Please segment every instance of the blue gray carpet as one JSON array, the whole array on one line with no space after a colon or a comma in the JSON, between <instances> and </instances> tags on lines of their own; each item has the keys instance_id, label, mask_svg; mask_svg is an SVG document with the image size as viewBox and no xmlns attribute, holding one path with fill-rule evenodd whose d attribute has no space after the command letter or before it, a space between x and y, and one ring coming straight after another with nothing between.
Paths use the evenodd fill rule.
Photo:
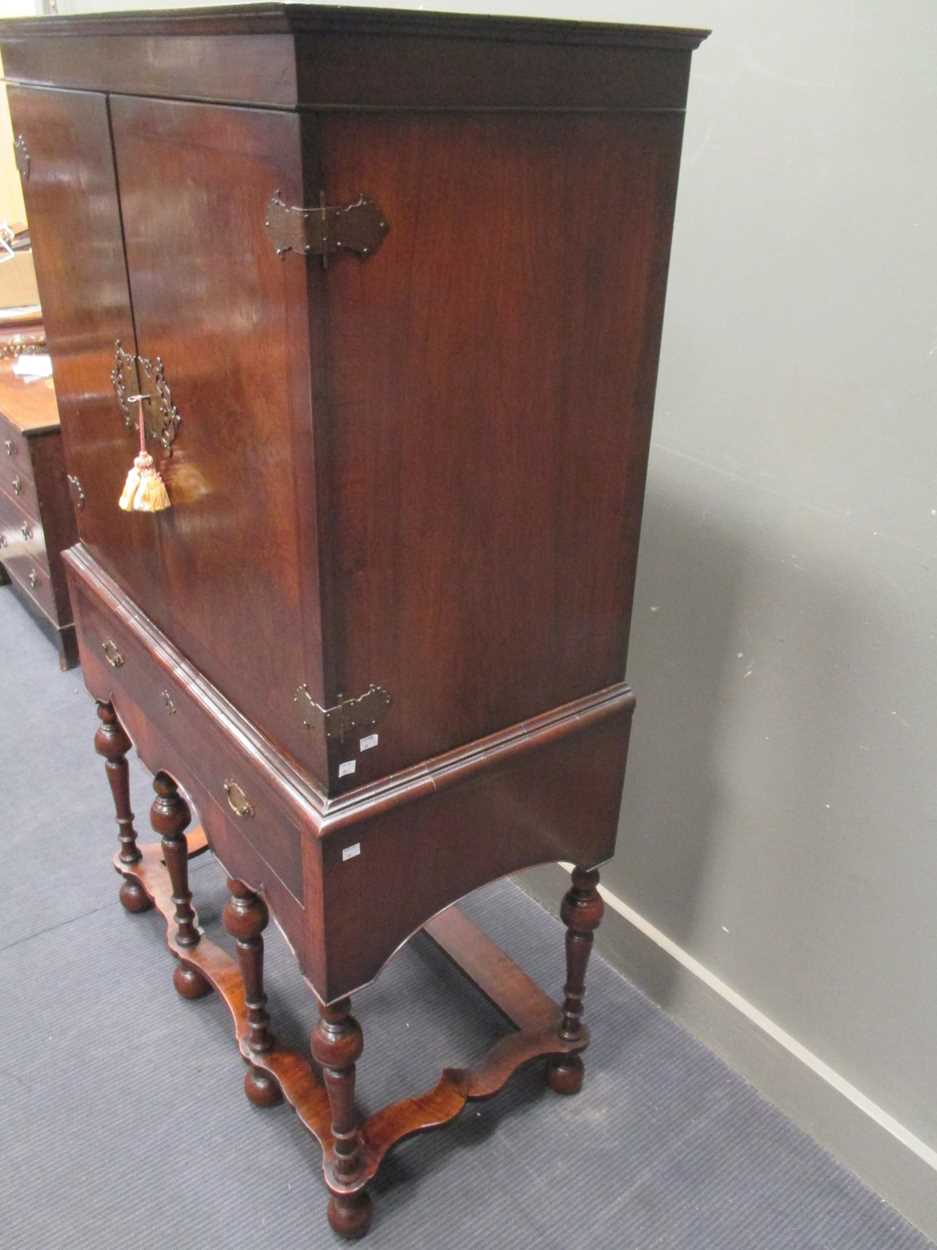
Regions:
<instances>
[{"instance_id":1,"label":"blue gray carpet","mask_svg":"<svg viewBox=\"0 0 937 1250\"><path fill-rule=\"evenodd\" d=\"M91 742L95 719L78 672L60 675L53 651L7 589L0 592L0 745L4 866L3 926L0 930L0 1244L4 1250L304 1250L337 1244L326 1223L319 1151L287 1107L258 1112L245 1101L228 1013L214 996L191 1004L176 997L158 918L126 915L117 903L117 880L109 864L115 837L109 793ZM582 1095L561 1100L545 1088L538 1068L526 1071L495 1101L469 1106L455 1125L399 1146L374 1187L375 1221L367 1243L376 1250L438 1250L445 1247L527 1250L928 1250L927 1241L597 957L591 969L587 1014L594 1034ZM496 1015L425 941L418 939L405 948L354 1005L366 1033L358 1086L366 1109L431 1086L442 1067L471 1060L503 1026ZM537 904L508 882L475 894L467 908L544 986L558 988L562 980L562 929ZM277 1032L301 1045L316 1013L283 940L268 928L268 983ZM193 866L192 880L203 923L216 936L225 889L219 868L206 856ZM145 837L150 781L134 760L134 798Z\"/></svg>"}]
</instances>

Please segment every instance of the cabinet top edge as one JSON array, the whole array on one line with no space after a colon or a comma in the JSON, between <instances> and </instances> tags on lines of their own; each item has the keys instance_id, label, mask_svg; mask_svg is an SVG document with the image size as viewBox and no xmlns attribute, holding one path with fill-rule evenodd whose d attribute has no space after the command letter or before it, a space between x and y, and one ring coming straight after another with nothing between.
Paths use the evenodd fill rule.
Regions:
<instances>
[{"instance_id":1,"label":"cabinet top edge","mask_svg":"<svg viewBox=\"0 0 937 1250\"><path fill-rule=\"evenodd\" d=\"M229 34L338 33L458 37L483 40L641 47L693 51L711 32L705 29L666 27L552 19L326 5L262 3L222 7L0 19L0 39L84 36Z\"/></svg>"}]
</instances>

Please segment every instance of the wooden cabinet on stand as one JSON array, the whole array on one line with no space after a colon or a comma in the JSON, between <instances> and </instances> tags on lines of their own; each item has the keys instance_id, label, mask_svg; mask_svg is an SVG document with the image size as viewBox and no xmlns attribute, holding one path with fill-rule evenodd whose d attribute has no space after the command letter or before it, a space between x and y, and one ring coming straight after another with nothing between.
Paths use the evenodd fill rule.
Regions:
<instances>
[{"instance_id":1,"label":"wooden cabinet on stand","mask_svg":"<svg viewBox=\"0 0 937 1250\"><path fill-rule=\"evenodd\" d=\"M163 911L180 994L221 993L235 1016L249 1099L264 1106L285 1096L322 1147L333 1227L360 1236L371 1217L367 1185L396 1141L454 1118L466 1101L495 1093L522 1063L543 1056L552 1088L574 1094L582 1078L584 969L602 909L596 866L613 853L634 697L623 680L690 56L705 32L376 10L263 5L242 8L2 22L0 38L70 471L81 486L80 540L66 556L86 683L99 705L97 739L117 805L123 906ZM349 1003L405 940L422 929L465 970L516 1026L474 1070L446 1072L433 1091L361 1118L353 1094L363 1036ZM556 1006L450 903L480 885L530 864L561 859L577 864L564 906L568 968L564 999ZM321 1007L308 1056L278 1046L264 1003L261 942L269 911L276 916ZM236 959L201 934L187 883L187 858L208 848L226 868L232 895L224 916ZM132 822L125 757L132 743L156 778L151 820L162 844L140 845Z\"/></svg>"}]
</instances>

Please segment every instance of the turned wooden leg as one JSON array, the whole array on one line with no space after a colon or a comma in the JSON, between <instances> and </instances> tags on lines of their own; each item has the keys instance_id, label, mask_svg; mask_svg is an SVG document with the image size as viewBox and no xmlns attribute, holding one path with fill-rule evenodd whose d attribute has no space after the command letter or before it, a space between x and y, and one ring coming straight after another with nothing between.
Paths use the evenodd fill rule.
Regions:
<instances>
[{"instance_id":1,"label":"turned wooden leg","mask_svg":"<svg viewBox=\"0 0 937 1250\"><path fill-rule=\"evenodd\" d=\"M184 832L190 821L190 812L175 783L166 773L160 772L154 778L155 797L150 812L152 829L161 836L161 847L173 889L174 917L176 925L175 941L180 946L194 948L200 940L201 934L197 926L188 883L188 849ZM173 977L174 986L181 996L191 999L199 998L210 991L211 985L195 967L180 961L176 966Z\"/></svg>"},{"instance_id":2,"label":"turned wooden leg","mask_svg":"<svg viewBox=\"0 0 937 1250\"><path fill-rule=\"evenodd\" d=\"M235 939L238 960L245 989L245 998L248 1016L248 1046L252 1054L263 1055L274 1049L274 1038L270 1028L263 983L263 933L269 918L266 904L260 896L238 879L228 879L228 888L231 896L224 909L223 920L227 932ZM264 1069L249 1063L243 1086L248 1099L258 1107L274 1106L282 1100L282 1093L277 1079Z\"/></svg>"},{"instance_id":3,"label":"turned wooden leg","mask_svg":"<svg viewBox=\"0 0 937 1250\"><path fill-rule=\"evenodd\" d=\"M336 1181L352 1184L362 1167L360 1120L355 1104L355 1065L363 1050L363 1038L360 1026L350 1013L350 999L344 998L333 1004L320 1007L320 1018L310 1040L314 1057L321 1066L330 1104L334 1140L334 1174ZM367 1231L372 1216L372 1202L364 1187L354 1192L342 1192L332 1189L328 1209L329 1222L334 1230L346 1239L357 1239Z\"/></svg>"},{"instance_id":4,"label":"turned wooden leg","mask_svg":"<svg viewBox=\"0 0 937 1250\"><path fill-rule=\"evenodd\" d=\"M566 941L567 980L564 989L563 1012L559 1035L566 1041L576 1041L582 1036L583 1006L586 968L593 943L593 935L602 918L604 905L598 889L599 874L597 870L574 867L572 874L572 886L564 898L560 915L567 928ZM583 1062L578 1054L551 1057L547 1065L547 1079L550 1086L557 1093L568 1095L579 1093L583 1078Z\"/></svg>"},{"instance_id":5,"label":"turned wooden leg","mask_svg":"<svg viewBox=\"0 0 937 1250\"><path fill-rule=\"evenodd\" d=\"M132 744L118 719L112 704L108 702L97 702L97 713L100 723L94 738L95 749L105 760L105 768L114 803L120 843L118 860L129 867L140 861L141 853L137 845L130 800L129 771L126 756ZM119 894L120 902L128 912L137 913L150 909L153 905L137 880L124 877Z\"/></svg>"}]
</instances>

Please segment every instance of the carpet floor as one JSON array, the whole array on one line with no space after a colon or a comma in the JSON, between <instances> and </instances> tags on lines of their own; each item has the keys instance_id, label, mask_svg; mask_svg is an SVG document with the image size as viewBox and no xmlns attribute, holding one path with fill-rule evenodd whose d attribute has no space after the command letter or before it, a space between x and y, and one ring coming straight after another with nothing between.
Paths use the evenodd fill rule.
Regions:
<instances>
[{"instance_id":1,"label":"carpet floor","mask_svg":"<svg viewBox=\"0 0 937 1250\"><path fill-rule=\"evenodd\" d=\"M158 916L124 914L109 861L116 842L109 792L91 742L96 721L78 671L60 674L54 652L8 589L0 590L0 749L6 898L0 950L0 1246L9 1250L309 1250L338 1244L326 1222L319 1150L287 1107L260 1112L245 1101L228 1012L214 995L191 1004L176 997ZM544 1087L540 1066L526 1070L494 1101L470 1105L454 1125L400 1145L374 1184L375 1220L366 1244L378 1250L478 1247L509 1250L934 1250L922 1236L599 958L592 958L586 1014L594 1035L582 1094L563 1100ZM441 1068L471 1061L504 1028L502 1021L424 939L415 939L355 1001L365 1033L365 1052L359 1068L360 1100L365 1109L432 1086ZM543 986L558 989L563 977L562 927L516 886L503 881L474 894L466 908ZM301 1047L315 1015L312 999L274 925L266 931L271 1015L279 1036ZM224 885L220 869L208 855L193 863L192 884L203 925L219 941ZM150 780L134 758L131 777L140 831L147 838Z\"/></svg>"}]
</instances>

